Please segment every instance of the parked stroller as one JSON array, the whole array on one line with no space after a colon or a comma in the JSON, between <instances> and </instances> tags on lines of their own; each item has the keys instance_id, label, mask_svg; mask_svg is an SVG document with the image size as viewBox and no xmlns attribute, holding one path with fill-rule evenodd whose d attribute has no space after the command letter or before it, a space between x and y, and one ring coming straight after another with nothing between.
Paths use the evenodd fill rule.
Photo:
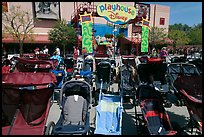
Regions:
<instances>
[{"instance_id":1,"label":"parked stroller","mask_svg":"<svg viewBox=\"0 0 204 137\"><path fill-rule=\"evenodd\" d=\"M100 90L99 98L99 102L97 106L96 107L96 122L94 134L112 135L121 135L122 123L122 114L123 110L122 101L122 96L120 95L116 95L106 94L102 93L102 90Z\"/></svg>"},{"instance_id":2,"label":"parked stroller","mask_svg":"<svg viewBox=\"0 0 204 137\"><path fill-rule=\"evenodd\" d=\"M140 115L137 111L136 114L137 133L142 134L141 132L142 130L138 128L142 126L142 125L146 127L148 132L147 134L150 135L174 135L178 132L174 130L173 130L167 113L165 110L163 105L164 101L162 98L160 93L153 87L149 85L142 85L138 87L137 91L138 101L139 106L140 104L142 115L142 119L139 118ZM147 133L142 133L145 134Z\"/></svg>"},{"instance_id":3,"label":"parked stroller","mask_svg":"<svg viewBox=\"0 0 204 137\"><path fill-rule=\"evenodd\" d=\"M115 94L108 94L104 91L108 91L105 89L103 89L104 82L107 82L107 84L110 80L110 64L109 62L105 62L101 61L97 66L97 77L100 81L99 98L98 104L96 107L96 114L95 129L94 134L113 135L121 135L122 123L122 116L123 108L122 104L123 100L122 92Z\"/></svg>"},{"instance_id":4,"label":"parked stroller","mask_svg":"<svg viewBox=\"0 0 204 137\"><path fill-rule=\"evenodd\" d=\"M45 131L45 127L50 107L50 99L53 93L56 82L56 78L55 78L54 74L47 72L40 72L36 73L30 72L19 72L17 73L2 74L2 135L43 135Z\"/></svg>"},{"instance_id":5,"label":"parked stroller","mask_svg":"<svg viewBox=\"0 0 204 137\"><path fill-rule=\"evenodd\" d=\"M166 73L167 71L167 64L166 62L164 63L161 58L148 58L147 61L147 63L142 63L138 65L137 69L137 73L138 77L139 85L144 84L151 85L156 89L157 89L162 96L165 102L165 106L167 107L171 107L172 105L173 104L169 101L168 97L171 96L172 93L169 91L168 86Z\"/></svg>"},{"instance_id":6,"label":"parked stroller","mask_svg":"<svg viewBox=\"0 0 204 137\"><path fill-rule=\"evenodd\" d=\"M61 90L60 95L60 104L61 114L59 119L55 126L55 124L53 121L49 122L47 129L47 133L54 135L63 135L82 134L87 134L89 131L90 126L89 124L90 110L89 112L91 100L91 90L90 86L87 82L83 81L76 80L72 80L64 83Z\"/></svg>"},{"instance_id":7,"label":"parked stroller","mask_svg":"<svg viewBox=\"0 0 204 137\"><path fill-rule=\"evenodd\" d=\"M195 65L187 63L170 63L172 64L168 64L167 69L167 81L169 86L169 90L172 94L173 92L174 98L171 102L175 104L177 106L182 106L183 104L183 102L182 101L178 99L178 92L175 88L173 84L178 77L182 75L187 76L191 76L200 75L200 74Z\"/></svg>"},{"instance_id":8,"label":"parked stroller","mask_svg":"<svg viewBox=\"0 0 204 137\"><path fill-rule=\"evenodd\" d=\"M133 98L134 101L135 99L135 95L137 83L136 68L135 70L136 65L135 62L135 58L134 58L131 56L122 56L122 64L124 65L119 66L118 81L118 86L121 91L123 87L123 96L129 97L128 96ZM122 82L124 83L121 83Z\"/></svg>"},{"instance_id":9,"label":"parked stroller","mask_svg":"<svg viewBox=\"0 0 204 137\"><path fill-rule=\"evenodd\" d=\"M19 58L15 59L17 60L15 67L14 72L49 72L54 69L54 63L53 65L52 61L45 60L41 60L34 58Z\"/></svg>"},{"instance_id":10,"label":"parked stroller","mask_svg":"<svg viewBox=\"0 0 204 137\"><path fill-rule=\"evenodd\" d=\"M84 78L84 80L90 84L92 87L93 85L93 80L92 82L93 76L93 59L85 58L84 62L83 67L80 71L80 77L83 78Z\"/></svg>"},{"instance_id":11,"label":"parked stroller","mask_svg":"<svg viewBox=\"0 0 204 137\"><path fill-rule=\"evenodd\" d=\"M67 55L65 59L64 60L65 67L66 71L65 81L68 81L72 79L74 75L74 60L72 55Z\"/></svg>"},{"instance_id":12,"label":"parked stroller","mask_svg":"<svg viewBox=\"0 0 204 137\"><path fill-rule=\"evenodd\" d=\"M202 96L202 77L201 75L193 76L188 76L182 75L184 76L180 76L174 81L174 85L177 90L179 95L179 99L183 101L185 106L187 107L190 117L190 119L189 124L185 127L184 127L185 129L190 127L191 129L191 133L193 133L193 128L197 128L199 134L202 134Z\"/></svg>"}]
</instances>

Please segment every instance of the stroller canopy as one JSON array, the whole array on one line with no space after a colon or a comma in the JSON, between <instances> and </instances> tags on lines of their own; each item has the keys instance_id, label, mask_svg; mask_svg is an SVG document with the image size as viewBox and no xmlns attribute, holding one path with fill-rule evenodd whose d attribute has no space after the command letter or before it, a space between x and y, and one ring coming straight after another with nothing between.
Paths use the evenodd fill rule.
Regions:
<instances>
[{"instance_id":1,"label":"stroller canopy","mask_svg":"<svg viewBox=\"0 0 204 137\"><path fill-rule=\"evenodd\" d=\"M90 104L91 100L91 88L89 84L87 82L78 80L73 80L75 81L68 81L63 84L61 91L60 98L62 102L62 97L64 93L66 95L64 96L76 95L80 95L86 99L87 99L87 100Z\"/></svg>"},{"instance_id":2,"label":"stroller canopy","mask_svg":"<svg viewBox=\"0 0 204 137\"><path fill-rule=\"evenodd\" d=\"M54 74L46 72L32 73L34 72L20 72L18 73L13 73L3 74L2 77L2 113L6 118L8 122L9 125L14 117L14 116L18 109L20 110L17 116L22 115L23 117L22 119L18 117L16 117L18 122L18 126L20 125L25 127L24 122L26 120L27 124L33 126L37 124L38 125L46 120L44 116L45 112L47 112L47 108L48 102L54 90L54 85L57 83L56 78ZM20 127L17 128L15 124L14 126L16 130L12 130L13 134L18 133L16 132L20 131ZM22 133L23 132L24 133L21 128Z\"/></svg>"}]
</instances>

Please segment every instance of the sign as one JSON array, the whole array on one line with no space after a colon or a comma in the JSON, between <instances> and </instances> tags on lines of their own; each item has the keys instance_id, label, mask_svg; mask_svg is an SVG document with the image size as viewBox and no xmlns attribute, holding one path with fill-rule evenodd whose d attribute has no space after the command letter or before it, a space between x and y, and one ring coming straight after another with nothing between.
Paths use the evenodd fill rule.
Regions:
<instances>
[{"instance_id":1,"label":"sign","mask_svg":"<svg viewBox=\"0 0 204 137\"><path fill-rule=\"evenodd\" d=\"M98 15L104 17L107 21L117 24L123 24L127 23L130 20L135 18L136 16L136 11L135 7L131 6L122 5L118 3L110 2L103 2L98 5L97 6L97 11Z\"/></svg>"},{"instance_id":2,"label":"sign","mask_svg":"<svg viewBox=\"0 0 204 137\"><path fill-rule=\"evenodd\" d=\"M36 18L45 19L56 19L54 20L60 19L60 2L35 2L33 3L34 5L34 14Z\"/></svg>"},{"instance_id":3,"label":"sign","mask_svg":"<svg viewBox=\"0 0 204 137\"><path fill-rule=\"evenodd\" d=\"M148 20L149 19L146 19L142 18L142 37L141 48L141 52L148 52L148 47L149 43L148 39L149 37L149 24L150 24Z\"/></svg>"},{"instance_id":4,"label":"sign","mask_svg":"<svg viewBox=\"0 0 204 137\"><path fill-rule=\"evenodd\" d=\"M88 54L89 53L93 53L92 42L92 30L93 26L92 13L88 14L85 11L84 15L80 15L80 19L82 27L82 50L84 46L85 47Z\"/></svg>"},{"instance_id":5,"label":"sign","mask_svg":"<svg viewBox=\"0 0 204 137\"><path fill-rule=\"evenodd\" d=\"M138 25L142 25L142 18L150 20L150 4L139 3L135 3L136 11L136 22L137 20L136 24Z\"/></svg>"}]
</instances>

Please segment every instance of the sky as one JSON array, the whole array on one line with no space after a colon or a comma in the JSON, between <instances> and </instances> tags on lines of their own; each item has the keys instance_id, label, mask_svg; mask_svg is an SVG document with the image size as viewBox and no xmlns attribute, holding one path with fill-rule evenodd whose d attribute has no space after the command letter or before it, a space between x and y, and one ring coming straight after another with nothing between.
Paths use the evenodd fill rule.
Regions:
<instances>
[{"instance_id":1,"label":"sky","mask_svg":"<svg viewBox=\"0 0 204 137\"><path fill-rule=\"evenodd\" d=\"M196 25L200 23L202 23L202 2L143 2L141 3L152 4L157 4L166 6L170 6L170 16L169 25L178 24L178 23L187 24L188 26L192 26Z\"/></svg>"}]
</instances>

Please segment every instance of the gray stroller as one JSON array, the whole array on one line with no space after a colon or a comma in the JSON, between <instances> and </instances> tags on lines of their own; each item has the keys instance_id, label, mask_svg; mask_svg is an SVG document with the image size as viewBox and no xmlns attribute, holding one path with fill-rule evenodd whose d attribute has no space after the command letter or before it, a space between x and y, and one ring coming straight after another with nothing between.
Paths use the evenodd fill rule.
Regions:
<instances>
[{"instance_id":1,"label":"gray stroller","mask_svg":"<svg viewBox=\"0 0 204 137\"><path fill-rule=\"evenodd\" d=\"M75 80L71 80L73 81L68 81L64 83L61 89L60 98L60 102L61 114L59 119L57 123L56 124L52 121L48 124L47 131L49 131L48 133L52 134L53 135L67 135L80 134L84 135L88 134L90 127L89 121L90 113L91 93L91 88L89 84L85 81ZM53 130L50 129L54 128L53 129Z\"/></svg>"}]
</instances>

